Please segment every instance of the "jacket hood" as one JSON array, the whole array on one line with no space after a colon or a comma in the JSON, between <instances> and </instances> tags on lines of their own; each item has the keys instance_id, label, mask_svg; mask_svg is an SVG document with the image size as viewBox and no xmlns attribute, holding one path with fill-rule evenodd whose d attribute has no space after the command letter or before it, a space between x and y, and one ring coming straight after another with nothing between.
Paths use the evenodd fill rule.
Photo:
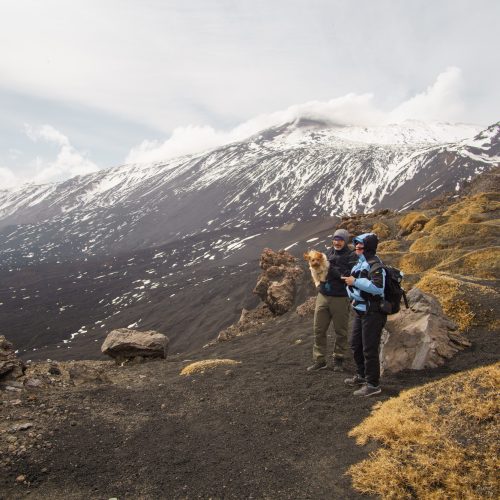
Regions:
<instances>
[{"instance_id":1,"label":"jacket hood","mask_svg":"<svg viewBox=\"0 0 500 500\"><path fill-rule=\"evenodd\" d=\"M354 244L358 243L362 243L364 246L364 252L365 257L370 257L375 255L377 249L378 243L378 236L374 233L364 233L364 234L357 236L353 239Z\"/></svg>"}]
</instances>

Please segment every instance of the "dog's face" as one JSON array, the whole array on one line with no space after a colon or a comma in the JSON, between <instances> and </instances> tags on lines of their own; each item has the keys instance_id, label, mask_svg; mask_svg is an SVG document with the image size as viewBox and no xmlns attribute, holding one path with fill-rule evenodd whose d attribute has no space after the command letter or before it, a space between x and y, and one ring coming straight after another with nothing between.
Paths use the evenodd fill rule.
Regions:
<instances>
[{"instance_id":1,"label":"dog's face","mask_svg":"<svg viewBox=\"0 0 500 500\"><path fill-rule=\"evenodd\" d=\"M309 262L309 265L313 268L318 269L324 266L325 261L325 257L323 253L316 251L312 250L305 253L304 254L304 259Z\"/></svg>"}]
</instances>

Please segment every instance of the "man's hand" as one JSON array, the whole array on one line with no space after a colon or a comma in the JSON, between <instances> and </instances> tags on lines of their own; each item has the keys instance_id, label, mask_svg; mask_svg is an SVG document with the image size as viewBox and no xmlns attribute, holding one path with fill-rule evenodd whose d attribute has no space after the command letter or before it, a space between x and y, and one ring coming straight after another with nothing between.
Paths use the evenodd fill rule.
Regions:
<instances>
[{"instance_id":1,"label":"man's hand","mask_svg":"<svg viewBox=\"0 0 500 500\"><path fill-rule=\"evenodd\" d=\"M345 284L348 286L353 286L355 281L355 277L353 276L349 276L347 277L343 277L340 279L344 280Z\"/></svg>"}]
</instances>

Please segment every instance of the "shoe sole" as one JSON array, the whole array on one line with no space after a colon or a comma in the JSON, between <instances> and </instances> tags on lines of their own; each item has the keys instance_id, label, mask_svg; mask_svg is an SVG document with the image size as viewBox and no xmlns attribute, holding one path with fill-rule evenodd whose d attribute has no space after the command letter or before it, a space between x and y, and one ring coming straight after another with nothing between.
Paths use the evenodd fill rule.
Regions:
<instances>
[{"instance_id":1,"label":"shoe sole","mask_svg":"<svg viewBox=\"0 0 500 500\"><path fill-rule=\"evenodd\" d=\"M365 385L366 382L361 382L349 383L344 380L344 384L351 387L360 387L364 385Z\"/></svg>"},{"instance_id":2,"label":"shoe sole","mask_svg":"<svg viewBox=\"0 0 500 500\"><path fill-rule=\"evenodd\" d=\"M319 368L313 369L307 369L306 371L310 373L312 373L327 369L328 369L328 366L326 365L324 366Z\"/></svg>"},{"instance_id":3,"label":"shoe sole","mask_svg":"<svg viewBox=\"0 0 500 500\"><path fill-rule=\"evenodd\" d=\"M356 394L357 390L356 392L352 394L358 397L368 397L376 395L381 393L382 392L380 388L378 391L367 393L369 394Z\"/></svg>"}]
</instances>

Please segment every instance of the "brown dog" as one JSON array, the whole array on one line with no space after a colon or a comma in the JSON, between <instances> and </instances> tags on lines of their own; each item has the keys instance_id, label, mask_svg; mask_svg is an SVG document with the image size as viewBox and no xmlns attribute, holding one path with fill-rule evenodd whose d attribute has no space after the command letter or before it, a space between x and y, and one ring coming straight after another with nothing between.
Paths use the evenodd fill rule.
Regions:
<instances>
[{"instance_id":1,"label":"brown dog","mask_svg":"<svg viewBox=\"0 0 500 500\"><path fill-rule=\"evenodd\" d=\"M328 273L329 267L329 262L325 254L321 252L313 250L304 253L304 259L309 262L309 267L315 286L318 287L321 281L325 281Z\"/></svg>"}]
</instances>

